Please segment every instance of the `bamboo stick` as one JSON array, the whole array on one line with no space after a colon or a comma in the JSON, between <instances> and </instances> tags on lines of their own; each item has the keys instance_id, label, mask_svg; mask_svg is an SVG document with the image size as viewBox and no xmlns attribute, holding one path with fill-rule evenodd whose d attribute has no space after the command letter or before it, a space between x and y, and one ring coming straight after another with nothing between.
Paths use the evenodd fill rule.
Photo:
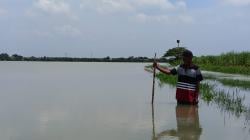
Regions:
<instances>
[{"instance_id":1,"label":"bamboo stick","mask_svg":"<svg viewBox=\"0 0 250 140\"><path fill-rule=\"evenodd\" d=\"M156 73L156 69L157 68L153 67L153 82L152 93L152 97L151 104L155 103L154 102L154 98L155 86L155 79ZM154 61L155 63L156 60L156 54L155 52Z\"/></svg>"}]
</instances>

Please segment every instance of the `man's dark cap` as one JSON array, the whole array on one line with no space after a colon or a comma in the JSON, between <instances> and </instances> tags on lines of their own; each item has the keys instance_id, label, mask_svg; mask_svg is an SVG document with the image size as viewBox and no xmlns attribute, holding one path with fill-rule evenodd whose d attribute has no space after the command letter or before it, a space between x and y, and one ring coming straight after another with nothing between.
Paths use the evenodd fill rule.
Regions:
<instances>
[{"instance_id":1,"label":"man's dark cap","mask_svg":"<svg viewBox=\"0 0 250 140\"><path fill-rule=\"evenodd\" d=\"M184 52L183 50L182 56L185 57L193 57L193 53L189 50L185 50Z\"/></svg>"}]
</instances>

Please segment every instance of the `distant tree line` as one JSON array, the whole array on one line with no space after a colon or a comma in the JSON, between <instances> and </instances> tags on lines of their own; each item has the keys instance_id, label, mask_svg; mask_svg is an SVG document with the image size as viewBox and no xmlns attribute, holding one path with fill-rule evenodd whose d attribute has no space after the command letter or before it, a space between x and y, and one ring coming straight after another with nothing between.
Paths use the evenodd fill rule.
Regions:
<instances>
[{"instance_id":1,"label":"distant tree line","mask_svg":"<svg viewBox=\"0 0 250 140\"><path fill-rule=\"evenodd\" d=\"M49 57L45 56L41 57L37 57L33 56L29 57L25 57L17 54L10 55L6 53L1 53L0 56L0 61L49 61L47 62L51 61L66 62L153 62L153 58L143 57L137 57L131 56L126 58L124 57L112 58L108 56L103 58L88 58L70 57ZM168 61L164 58L160 58L156 60L159 62L164 62Z\"/></svg>"}]
</instances>

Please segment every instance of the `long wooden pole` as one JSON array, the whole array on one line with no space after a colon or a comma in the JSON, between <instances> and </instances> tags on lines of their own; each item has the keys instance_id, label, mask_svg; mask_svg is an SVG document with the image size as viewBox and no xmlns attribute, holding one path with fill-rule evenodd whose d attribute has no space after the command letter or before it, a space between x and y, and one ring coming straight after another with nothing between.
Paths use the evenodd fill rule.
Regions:
<instances>
[{"instance_id":1,"label":"long wooden pole","mask_svg":"<svg viewBox=\"0 0 250 140\"><path fill-rule=\"evenodd\" d=\"M151 109L152 113L152 140L156 140L156 136L155 127L154 114L154 104L151 104L151 107L152 111Z\"/></svg>"},{"instance_id":2,"label":"long wooden pole","mask_svg":"<svg viewBox=\"0 0 250 140\"><path fill-rule=\"evenodd\" d=\"M153 82L152 93L152 97L151 104L155 103L154 102L154 98L155 84L155 79L156 73L156 69L157 68L153 67ZM154 61L155 63L156 58L156 54L155 52Z\"/></svg>"}]
</instances>

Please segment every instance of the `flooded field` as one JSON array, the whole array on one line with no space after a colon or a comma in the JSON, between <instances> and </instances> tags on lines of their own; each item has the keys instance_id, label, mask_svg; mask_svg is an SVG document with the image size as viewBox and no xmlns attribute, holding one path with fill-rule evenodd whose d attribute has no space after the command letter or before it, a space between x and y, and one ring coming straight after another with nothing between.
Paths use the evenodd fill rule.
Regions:
<instances>
[{"instance_id":1,"label":"flooded field","mask_svg":"<svg viewBox=\"0 0 250 140\"><path fill-rule=\"evenodd\" d=\"M53 62L49 63L45 62L0 62L0 127L0 140L77 140L81 139L92 140L102 139L103 140L160 140L165 139L196 140L209 140L213 139L228 140L246 140L250 139L250 90L247 88L225 85L215 78L228 78L250 80L248 77L239 75L226 75L218 73L209 73L208 79L203 81L214 86L215 90L226 94L226 96L221 95L209 101L201 99L198 106L180 106L176 104L175 95L175 87L166 83L156 82L155 101L155 105L151 107L152 74L143 70L146 64L128 63L61 63ZM231 104L236 104L232 108Z\"/></svg>"}]
</instances>

